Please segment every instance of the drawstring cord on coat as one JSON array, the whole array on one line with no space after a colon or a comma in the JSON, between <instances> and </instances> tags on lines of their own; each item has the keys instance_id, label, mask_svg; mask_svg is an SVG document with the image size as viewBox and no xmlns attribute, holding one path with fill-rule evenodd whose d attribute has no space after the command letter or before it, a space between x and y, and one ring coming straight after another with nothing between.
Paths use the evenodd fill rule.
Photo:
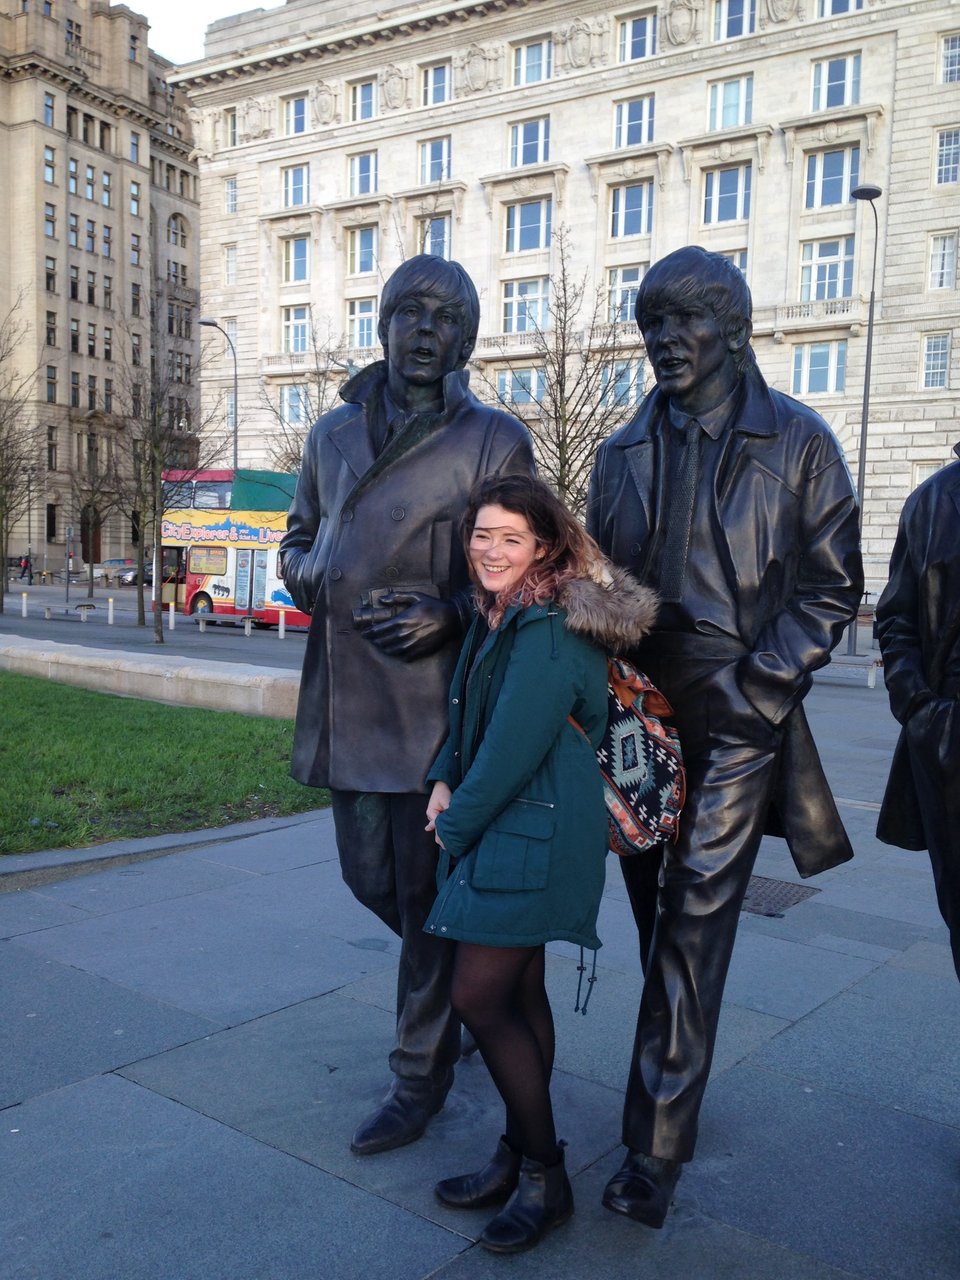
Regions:
<instances>
[{"instance_id":1,"label":"drawstring cord on coat","mask_svg":"<svg viewBox=\"0 0 960 1280\"><path fill-rule=\"evenodd\" d=\"M586 967L584 959L584 947L580 945L580 959L578 967L578 983L575 1010L585 1016L587 1012L587 1008L593 987L597 980L596 972L597 952L594 948L592 966L590 975L587 981L587 993L581 1007L580 999L582 990L583 976L586 971Z\"/></svg>"}]
</instances>

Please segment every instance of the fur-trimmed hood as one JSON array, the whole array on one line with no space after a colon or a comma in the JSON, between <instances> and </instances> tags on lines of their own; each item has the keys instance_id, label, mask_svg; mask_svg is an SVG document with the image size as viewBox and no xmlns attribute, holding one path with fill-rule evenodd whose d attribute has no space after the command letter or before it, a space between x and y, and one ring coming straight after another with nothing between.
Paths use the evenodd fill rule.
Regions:
<instances>
[{"instance_id":1,"label":"fur-trimmed hood","mask_svg":"<svg viewBox=\"0 0 960 1280\"><path fill-rule=\"evenodd\" d=\"M635 649L644 636L649 633L656 619L660 599L652 589L642 585L625 570L604 561L591 578L576 579L563 587L559 594L558 602L566 611L566 626L570 631L587 636L599 646L619 655Z\"/></svg>"}]
</instances>

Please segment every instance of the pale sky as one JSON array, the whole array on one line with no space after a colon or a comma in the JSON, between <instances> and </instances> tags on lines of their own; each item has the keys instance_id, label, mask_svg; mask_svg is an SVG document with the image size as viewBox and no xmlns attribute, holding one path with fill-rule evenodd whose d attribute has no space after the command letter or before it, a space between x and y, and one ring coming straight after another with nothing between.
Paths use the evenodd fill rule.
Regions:
<instances>
[{"instance_id":1,"label":"pale sky","mask_svg":"<svg viewBox=\"0 0 960 1280\"><path fill-rule=\"evenodd\" d=\"M276 0L126 0L130 9L146 16L150 24L149 46L155 52L177 64L196 61L204 56L204 34L207 26L218 19L261 7L272 7Z\"/></svg>"}]
</instances>

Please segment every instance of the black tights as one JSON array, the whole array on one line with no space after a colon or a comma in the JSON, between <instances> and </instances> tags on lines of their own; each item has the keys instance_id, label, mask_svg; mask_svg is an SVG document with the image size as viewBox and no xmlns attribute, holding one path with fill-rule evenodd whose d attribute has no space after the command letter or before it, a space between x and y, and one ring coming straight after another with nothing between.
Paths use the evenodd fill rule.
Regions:
<instances>
[{"instance_id":1,"label":"black tights","mask_svg":"<svg viewBox=\"0 0 960 1280\"><path fill-rule=\"evenodd\" d=\"M553 1017L544 985L544 947L493 947L461 942L456 945L451 998L454 1009L474 1037L506 1107L506 1138L510 1145L529 1159L552 1165L557 1160L557 1144L549 1087L555 1048Z\"/></svg>"}]
</instances>

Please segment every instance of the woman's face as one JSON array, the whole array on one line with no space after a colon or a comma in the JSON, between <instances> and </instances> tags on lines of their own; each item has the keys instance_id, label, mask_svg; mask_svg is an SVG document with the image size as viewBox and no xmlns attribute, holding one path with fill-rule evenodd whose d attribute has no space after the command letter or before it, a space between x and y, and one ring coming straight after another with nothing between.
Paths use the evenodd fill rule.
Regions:
<instances>
[{"instance_id":1,"label":"woman's face","mask_svg":"<svg viewBox=\"0 0 960 1280\"><path fill-rule=\"evenodd\" d=\"M476 579L485 590L495 593L518 588L532 565L545 554L538 546L534 535L524 515L509 511L498 505L485 505L479 509L469 544L469 558Z\"/></svg>"}]
</instances>

